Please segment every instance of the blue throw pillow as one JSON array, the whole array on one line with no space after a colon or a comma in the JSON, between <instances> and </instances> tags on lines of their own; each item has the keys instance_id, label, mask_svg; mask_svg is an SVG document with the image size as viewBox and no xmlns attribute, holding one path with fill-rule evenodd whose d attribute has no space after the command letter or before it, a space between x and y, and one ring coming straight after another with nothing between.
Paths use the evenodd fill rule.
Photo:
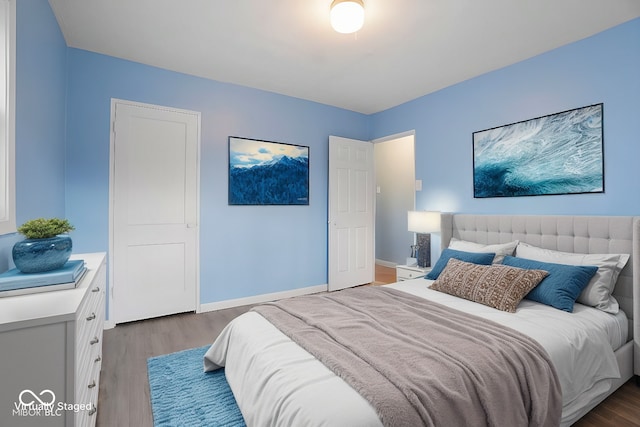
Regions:
<instances>
[{"instance_id":1,"label":"blue throw pillow","mask_svg":"<svg viewBox=\"0 0 640 427\"><path fill-rule=\"evenodd\" d=\"M568 312L573 312L573 308L575 301L597 271L598 267L594 266L579 266L551 263L532 260L516 257L506 256L502 263L506 265L527 269L537 269L547 271L549 274L540 284L528 293L525 298Z\"/></svg>"},{"instance_id":2,"label":"blue throw pillow","mask_svg":"<svg viewBox=\"0 0 640 427\"><path fill-rule=\"evenodd\" d=\"M442 254L430 272L424 278L431 280L436 280L442 271L446 266L448 261L452 258L471 263L485 265L490 265L495 257L495 253L466 252L447 248L441 252Z\"/></svg>"}]
</instances>

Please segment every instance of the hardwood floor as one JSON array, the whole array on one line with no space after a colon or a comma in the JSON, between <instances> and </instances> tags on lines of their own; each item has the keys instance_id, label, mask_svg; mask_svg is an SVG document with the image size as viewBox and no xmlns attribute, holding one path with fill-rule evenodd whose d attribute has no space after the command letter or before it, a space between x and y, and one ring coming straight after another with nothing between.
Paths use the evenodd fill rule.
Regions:
<instances>
[{"instance_id":1,"label":"hardwood floor","mask_svg":"<svg viewBox=\"0 0 640 427\"><path fill-rule=\"evenodd\" d=\"M573 427L632 427L640 426L640 386L636 385L635 379L631 379L599 405L573 425Z\"/></svg>"},{"instance_id":2,"label":"hardwood floor","mask_svg":"<svg viewBox=\"0 0 640 427\"><path fill-rule=\"evenodd\" d=\"M187 349L211 344L221 331L232 319L249 310L251 306L247 306L199 314L189 313L176 315L119 325L103 333L103 361L99 394L97 426L104 427L153 427L153 421L150 404L147 370L147 358Z\"/></svg>"},{"instance_id":3,"label":"hardwood floor","mask_svg":"<svg viewBox=\"0 0 640 427\"><path fill-rule=\"evenodd\" d=\"M395 268L387 267L377 264L375 266L375 280L374 284L385 284L392 283L396 282L396 272Z\"/></svg>"},{"instance_id":4,"label":"hardwood floor","mask_svg":"<svg viewBox=\"0 0 640 427\"><path fill-rule=\"evenodd\" d=\"M103 341L103 362L101 375L97 425L101 427L152 427L153 423L150 404L146 362L148 358L212 343L223 328L235 317L249 310L251 306L247 306L206 313L196 314L190 313L171 316L119 325L115 328L105 331ZM640 426L640 388L631 380L573 426L580 427L613 427ZM388 275L382 280L391 280ZM391 281L395 281L395 271Z\"/></svg>"}]
</instances>

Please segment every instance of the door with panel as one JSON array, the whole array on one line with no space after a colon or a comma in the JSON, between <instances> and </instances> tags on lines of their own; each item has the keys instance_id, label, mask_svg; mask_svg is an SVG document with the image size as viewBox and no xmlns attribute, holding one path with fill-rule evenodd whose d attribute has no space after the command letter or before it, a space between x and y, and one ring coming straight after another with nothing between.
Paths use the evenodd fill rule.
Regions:
<instances>
[{"instance_id":1,"label":"door with panel","mask_svg":"<svg viewBox=\"0 0 640 427\"><path fill-rule=\"evenodd\" d=\"M198 285L198 181L199 165L200 114L195 112L114 100L112 111L114 117L112 155L112 273L111 303L115 323L119 323L196 310Z\"/></svg>"},{"instance_id":2,"label":"door with panel","mask_svg":"<svg viewBox=\"0 0 640 427\"><path fill-rule=\"evenodd\" d=\"M337 290L373 282L375 271L374 246L375 215L374 208L374 196L375 192L373 143L366 141L362 141L334 136L330 136L329 143L329 272L328 287L329 291Z\"/></svg>"}]
</instances>

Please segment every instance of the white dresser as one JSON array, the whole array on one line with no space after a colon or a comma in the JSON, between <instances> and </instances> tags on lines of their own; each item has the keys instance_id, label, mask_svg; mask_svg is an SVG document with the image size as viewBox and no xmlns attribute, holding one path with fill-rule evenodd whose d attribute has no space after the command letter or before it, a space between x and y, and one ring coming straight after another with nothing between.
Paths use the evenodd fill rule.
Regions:
<instances>
[{"instance_id":1,"label":"white dresser","mask_svg":"<svg viewBox=\"0 0 640 427\"><path fill-rule=\"evenodd\" d=\"M63 290L0 298L0 426L90 427L95 425L97 408L102 349L102 337L105 310L106 258L104 253L76 254L71 259L83 259L88 269L75 289Z\"/></svg>"}]
</instances>

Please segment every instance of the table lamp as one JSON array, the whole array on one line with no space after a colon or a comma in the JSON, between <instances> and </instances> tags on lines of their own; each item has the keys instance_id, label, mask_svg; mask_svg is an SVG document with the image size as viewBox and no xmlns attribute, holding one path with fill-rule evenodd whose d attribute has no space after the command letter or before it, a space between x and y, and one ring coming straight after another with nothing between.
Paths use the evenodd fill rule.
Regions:
<instances>
[{"instance_id":1,"label":"table lamp","mask_svg":"<svg viewBox=\"0 0 640 427\"><path fill-rule=\"evenodd\" d=\"M416 240L418 252L417 258L418 266L422 268L430 267L431 253L430 233L436 232L440 232L440 212L428 211L408 211L408 231L417 233L417 237Z\"/></svg>"}]
</instances>

